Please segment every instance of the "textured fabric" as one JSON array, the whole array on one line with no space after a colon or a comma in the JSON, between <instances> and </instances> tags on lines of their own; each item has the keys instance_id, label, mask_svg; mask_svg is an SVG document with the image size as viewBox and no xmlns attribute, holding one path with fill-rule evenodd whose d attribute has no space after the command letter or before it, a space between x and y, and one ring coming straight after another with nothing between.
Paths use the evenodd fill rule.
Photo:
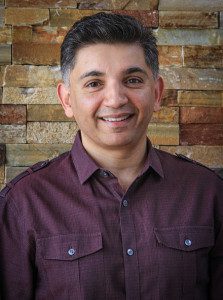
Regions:
<instances>
[{"instance_id":1,"label":"textured fabric","mask_svg":"<svg viewBox=\"0 0 223 300\"><path fill-rule=\"evenodd\" d=\"M141 175L135 180L126 193L123 192L116 179L109 171L100 169L84 150L78 135L71 151L47 163L35 166L14 180L9 187L2 191L0 199L0 275L1 299L12 300L20 299L97 300L113 299L118 300L172 300L179 299L188 300L223 299L223 233L222 229L223 213L223 181L210 170L153 148L149 145L148 157Z\"/></svg>"}]
</instances>

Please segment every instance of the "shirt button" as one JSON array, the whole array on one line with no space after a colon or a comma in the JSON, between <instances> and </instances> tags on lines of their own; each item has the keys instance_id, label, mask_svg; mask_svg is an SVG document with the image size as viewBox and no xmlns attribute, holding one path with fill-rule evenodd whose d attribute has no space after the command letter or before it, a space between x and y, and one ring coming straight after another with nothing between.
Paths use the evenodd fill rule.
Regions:
<instances>
[{"instance_id":1,"label":"shirt button","mask_svg":"<svg viewBox=\"0 0 223 300\"><path fill-rule=\"evenodd\" d=\"M103 177L109 177L109 173L103 170L100 171L100 176Z\"/></svg>"},{"instance_id":2,"label":"shirt button","mask_svg":"<svg viewBox=\"0 0 223 300\"><path fill-rule=\"evenodd\" d=\"M187 247L188 245L188 247L192 245L192 241L190 239L186 239L184 242Z\"/></svg>"},{"instance_id":3,"label":"shirt button","mask_svg":"<svg viewBox=\"0 0 223 300\"><path fill-rule=\"evenodd\" d=\"M68 251L68 253L71 257L72 256L76 253L76 250L72 248L71 247Z\"/></svg>"},{"instance_id":4,"label":"shirt button","mask_svg":"<svg viewBox=\"0 0 223 300\"><path fill-rule=\"evenodd\" d=\"M127 254L130 256L132 256L134 253L133 249L129 248L127 251Z\"/></svg>"},{"instance_id":5,"label":"shirt button","mask_svg":"<svg viewBox=\"0 0 223 300\"><path fill-rule=\"evenodd\" d=\"M126 207L128 206L128 200L124 199L123 202L123 206Z\"/></svg>"}]
</instances>

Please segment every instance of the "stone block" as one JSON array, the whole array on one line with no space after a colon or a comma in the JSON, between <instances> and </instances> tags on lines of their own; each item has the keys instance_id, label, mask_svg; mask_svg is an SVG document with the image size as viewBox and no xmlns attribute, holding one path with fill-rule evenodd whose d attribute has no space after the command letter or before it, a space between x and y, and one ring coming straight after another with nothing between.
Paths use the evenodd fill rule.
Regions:
<instances>
[{"instance_id":1,"label":"stone block","mask_svg":"<svg viewBox=\"0 0 223 300\"><path fill-rule=\"evenodd\" d=\"M5 72L5 66L1 66L0 64L0 86L3 86L3 80Z\"/></svg>"},{"instance_id":2,"label":"stone block","mask_svg":"<svg viewBox=\"0 0 223 300\"><path fill-rule=\"evenodd\" d=\"M13 43L28 42L32 42L33 36L32 26L13 26L12 31L12 41Z\"/></svg>"},{"instance_id":3,"label":"stone block","mask_svg":"<svg viewBox=\"0 0 223 300\"><path fill-rule=\"evenodd\" d=\"M47 87L39 88L32 88L4 87L3 94L3 98L2 102L5 104L45 104L43 105L52 104L57 104L59 103L57 97L56 91L56 87L50 87L50 85L47 89Z\"/></svg>"},{"instance_id":4,"label":"stone block","mask_svg":"<svg viewBox=\"0 0 223 300\"><path fill-rule=\"evenodd\" d=\"M177 153L178 154L182 154L188 157L193 160L197 161L207 166L212 168L223 167L223 147L221 146L169 146L161 146L160 149L168 152L173 154Z\"/></svg>"},{"instance_id":5,"label":"stone block","mask_svg":"<svg viewBox=\"0 0 223 300\"><path fill-rule=\"evenodd\" d=\"M185 68L169 67L171 68L166 67L161 69L160 72L164 79L166 89L174 89L197 90L223 90L223 69L207 69Z\"/></svg>"},{"instance_id":6,"label":"stone block","mask_svg":"<svg viewBox=\"0 0 223 300\"><path fill-rule=\"evenodd\" d=\"M6 105L2 104L4 105L0 105L0 123L3 124L25 124L26 122L26 106L24 105Z\"/></svg>"},{"instance_id":7,"label":"stone block","mask_svg":"<svg viewBox=\"0 0 223 300\"><path fill-rule=\"evenodd\" d=\"M77 1L73 0L63 0L59 1L57 0L27 0L5 0L6 2L6 6L13 7L35 7L40 8L61 7L71 7L76 8L77 6Z\"/></svg>"},{"instance_id":8,"label":"stone block","mask_svg":"<svg viewBox=\"0 0 223 300\"><path fill-rule=\"evenodd\" d=\"M0 104L2 104L2 100L3 88L0 87Z\"/></svg>"},{"instance_id":9,"label":"stone block","mask_svg":"<svg viewBox=\"0 0 223 300\"><path fill-rule=\"evenodd\" d=\"M216 12L208 12L186 11L160 11L159 14L159 26L162 28L214 28L218 28L218 13Z\"/></svg>"},{"instance_id":10,"label":"stone block","mask_svg":"<svg viewBox=\"0 0 223 300\"><path fill-rule=\"evenodd\" d=\"M10 65L12 66L7 66L5 72L5 86L16 87L43 87L56 86L60 79L61 81L60 67L58 66L48 67L50 66L38 66L16 65Z\"/></svg>"},{"instance_id":11,"label":"stone block","mask_svg":"<svg viewBox=\"0 0 223 300\"><path fill-rule=\"evenodd\" d=\"M4 1L6 0L0 0L0 6L3 6L4 5Z\"/></svg>"},{"instance_id":12,"label":"stone block","mask_svg":"<svg viewBox=\"0 0 223 300\"><path fill-rule=\"evenodd\" d=\"M158 124L150 123L148 127L148 135L153 145L179 145L179 126L176 124Z\"/></svg>"},{"instance_id":13,"label":"stone block","mask_svg":"<svg viewBox=\"0 0 223 300\"><path fill-rule=\"evenodd\" d=\"M177 101L178 101L179 106L198 106L219 107L223 107L223 91L216 91L213 90L209 91L178 91Z\"/></svg>"},{"instance_id":14,"label":"stone block","mask_svg":"<svg viewBox=\"0 0 223 300\"><path fill-rule=\"evenodd\" d=\"M159 0L159 10L172 11L218 11L222 11L223 9L223 4L222 0L199 0L193 1L195 0L187 0L186 4L184 0Z\"/></svg>"},{"instance_id":15,"label":"stone block","mask_svg":"<svg viewBox=\"0 0 223 300\"><path fill-rule=\"evenodd\" d=\"M181 66L183 65L182 48L183 47L177 46L158 46L159 56L159 61L160 67L165 66Z\"/></svg>"},{"instance_id":16,"label":"stone block","mask_svg":"<svg viewBox=\"0 0 223 300\"><path fill-rule=\"evenodd\" d=\"M223 11L221 12L220 13L220 25L219 23L220 28L223 28Z\"/></svg>"},{"instance_id":17,"label":"stone block","mask_svg":"<svg viewBox=\"0 0 223 300\"><path fill-rule=\"evenodd\" d=\"M79 5L79 9L90 9L111 10L123 10L121 9L130 10L154 10L158 8L158 0L137 0L139 1L131 0L93 0L95 1L87 0L78 0Z\"/></svg>"},{"instance_id":18,"label":"stone block","mask_svg":"<svg viewBox=\"0 0 223 300\"><path fill-rule=\"evenodd\" d=\"M0 44L0 65L12 64L11 63L11 45L4 44Z\"/></svg>"},{"instance_id":19,"label":"stone block","mask_svg":"<svg viewBox=\"0 0 223 300\"><path fill-rule=\"evenodd\" d=\"M223 47L221 46L185 46L184 48L183 46L184 56L184 66L188 67L215 68L223 68Z\"/></svg>"},{"instance_id":20,"label":"stone block","mask_svg":"<svg viewBox=\"0 0 223 300\"><path fill-rule=\"evenodd\" d=\"M139 21L145 26L155 28L159 27L158 26L158 11L143 11L137 10L139 11L133 10L114 10L113 12L115 13L127 15L131 16L135 18Z\"/></svg>"},{"instance_id":21,"label":"stone block","mask_svg":"<svg viewBox=\"0 0 223 300\"><path fill-rule=\"evenodd\" d=\"M169 90L165 89L162 97L162 103L160 103L164 106L170 107L173 106L178 106L177 99L177 90Z\"/></svg>"},{"instance_id":22,"label":"stone block","mask_svg":"<svg viewBox=\"0 0 223 300\"><path fill-rule=\"evenodd\" d=\"M7 143L9 144L14 143L26 143L26 125L0 125L0 143Z\"/></svg>"},{"instance_id":23,"label":"stone block","mask_svg":"<svg viewBox=\"0 0 223 300\"><path fill-rule=\"evenodd\" d=\"M11 28L9 27L3 27L1 28L0 26L0 44L10 44L12 41L11 32Z\"/></svg>"},{"instance_id":24,"label":"stone block","mask_svg":"<svg viewBox=\"0 0 223 300\"><path fill-rule=\"evenodd\" d=\"M185 124L200 124L204 123L211 124L209 123L216 124L223 124L223 107L181 107L180 110L180 123Z\"/></svg>"},{"instance_id":25,"label":"stone block","mask_svg":"<svg viewBox=\"0 0 223 300\"><path fill-rule=\"evenodd\" d=\"M6 167L5 170L5 181L8 182L9 182L14 178L27 169L27 167L13 167L9 166L11 167Z\"/></svg>"},{"instance_id":26,"label":"stone block","mask_svg":"<svg viewBox=\"0 0 223 300\"><path fill-rule=\"evenodd\" d=\"M27 139L28 143L32 144L35 143L46 143L50 144L65 143L73 143L74 137L75 136L78 129L76 123L74 122L28 122L27 125Z\"/></svg>"},{"instance_id":27,"label":"stone block","mask_svg":"<svg viewBox=\"0 0 223 300\"><path fill-rule=\"evenodd\" d=\"M4 188L5 184L4 183L0 183L0 191Z\"/></svg>"},{"instance_id":28,"label":"stone block","mask_svg":"<svg viewBox=\"0 0 223 300\"><path fill-rule=\"evenodd\" d=\"M74 23L75 22L79 20L83 17L95 14L96 13L100 11L94 10L85 10L65 9L50 9L50 26L53 27L53 26L58 27L69 27L73 25Z\"/></svg>"},{"instance_id":29,"label":"stone block","mask_svg":"<svg viewBox=\"0 0 223 300\"><path fill-rule=\"evenodd\" d=\"M68 121L72 121L72 119L67 118L61 105L28 105L27 110L27 120L30 121L34 121L36 122L41 121L61 122Z\"/></svg>"},{"instance_id":30,"label":"stone block","mask_svg":"<svg viewBox=\"0 0 223 300\"><path fill-rule=\"evenodd\" d=\"M217 145L222 146L223 144L223 124L183 124L181 125L180 126L180 145Z\"/></svg>"},{"instance_id":31,"label":"stone block","mask_svg":"<svg viewBox=\"0 0 223 300\"><path fill-rule=\"evenodd\" d=\"M60 45L58 44L45 44L29 43L25 42L23 43L19 43L13 44L13 50L12 54L13 64L24 64L45 65L58 65L60 61Z\"/></svg>"},{"instance_id":32,"label":"stone block","mask_svg":"<svg viewBox=\"0 0 223 300\"><path fill-rule=\"evenodd\" d=\"M179 108L175 107L167 107L163 106L159 111L153 113L153 115L151 121L153 123L178 123L179 119Z\"/></svg>"},{"instance_id":33,"label":"stone block","mask_svg":"<svg viewBox=\"0 0 223 300\"><path fill-rule=\"evenodd\" d=\"M164 29L161 28L154 30L154 32L158 40L158 44L161 45L215 45L221 45L223 42L223 29L205 29L201 30L191 29Z\"/></svg>"},{"instance_id":34,"label":"stone block","mask_svg":"<svg viewBox=\"0 0 223 300\"><path fill-rule=\"evenodd\" d=\"M5 180L5 166L4 165L0 165L0 189L1 191L1 186L2 186Z\"/></svg>"},{"instance_id":35,"label":"stone block","mask_svg":"<svg viewBox=\"0 0 223 300\"><path fill-rule=\"evenodd\" d=\"M3 27L5 23L4 19L5 21L5 10L2 6L1 8L1 1L0 4L0 27Z\"/></svg>"},{"instance_id":36,"label":"stone block","mask_svg":"<svg viewBox=\"0 0 223 300\"><path fill-rule=\"evenodd\" d=\"M6 146L4 144L0 144L0 165L4 165L6 160Z\"/></svg>"},{"instance_id":37,"label":"stone block","mask_svg":"<svg viewBox=\"0 0 223 300\"><path fill-rule=\"evenodd\" d=\"M16 26L20 26L43 24L48 21L49 21L49 11L48 9L34 8L23 8L8 7L5 11L5 24L13 25Z\"/></svg>"},{"instance_id":38,"label":"stone block","mask_svg":"<svg viewBox=\"0 0 223 300\"><path fill-rule=\"evenodd\" d=\"M7 144L6 149L7 149L6 153L6 165L9 166L29 166L34 164L39 161L43 161L48 159L52 159L57 156L61 154L70 150L72 146L71 144L16 144Z\"/></svg>"}]
</instances>

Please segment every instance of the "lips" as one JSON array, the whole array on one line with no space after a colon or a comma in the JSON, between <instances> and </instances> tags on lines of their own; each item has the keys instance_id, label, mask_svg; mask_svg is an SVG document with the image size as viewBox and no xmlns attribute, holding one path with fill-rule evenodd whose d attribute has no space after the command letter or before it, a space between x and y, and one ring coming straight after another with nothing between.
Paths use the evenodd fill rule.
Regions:
<instances>
[{"instance_id":1,"label":"lips","mask_svg":"<svg viewBox=\"0 0 223 300\"><path fill-rule=\"evenodd\" d=\"M124 115L126 116L118 117L102 117L101 119L105 121L112 122L120 122L128 119L131 115Z\"/></svg>"}]
</instances>

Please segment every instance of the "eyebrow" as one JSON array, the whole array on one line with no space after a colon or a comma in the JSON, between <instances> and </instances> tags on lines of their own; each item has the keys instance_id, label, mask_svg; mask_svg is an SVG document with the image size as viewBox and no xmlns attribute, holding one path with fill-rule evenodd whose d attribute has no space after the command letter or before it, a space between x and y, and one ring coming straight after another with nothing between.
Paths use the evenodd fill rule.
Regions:
<instances>
[{"instance_id":1,"label":"eyebrow","mask_svg":"<svg viewBox=\"0 0 223 300\"><path fill-rule=\"evenodd\" d=\"M134 73L142 73L148 77L148 76L147 72L143 69L139 67L131 67L127 69L123 72L123 73L127 75Z\"/></svg>"},{"instance_id":2,"label":"eyebrow","mask_svg":"<svg viewBox=\"0 0 223 300\"><path fill-rule=\"evenodd\" d=\"M95 70L94 70L87 72L83 74L79 77L79 80L81 80L87 77L96 76L96 77L103 76L105 73Z\"/></svg>"}]
</instances>

